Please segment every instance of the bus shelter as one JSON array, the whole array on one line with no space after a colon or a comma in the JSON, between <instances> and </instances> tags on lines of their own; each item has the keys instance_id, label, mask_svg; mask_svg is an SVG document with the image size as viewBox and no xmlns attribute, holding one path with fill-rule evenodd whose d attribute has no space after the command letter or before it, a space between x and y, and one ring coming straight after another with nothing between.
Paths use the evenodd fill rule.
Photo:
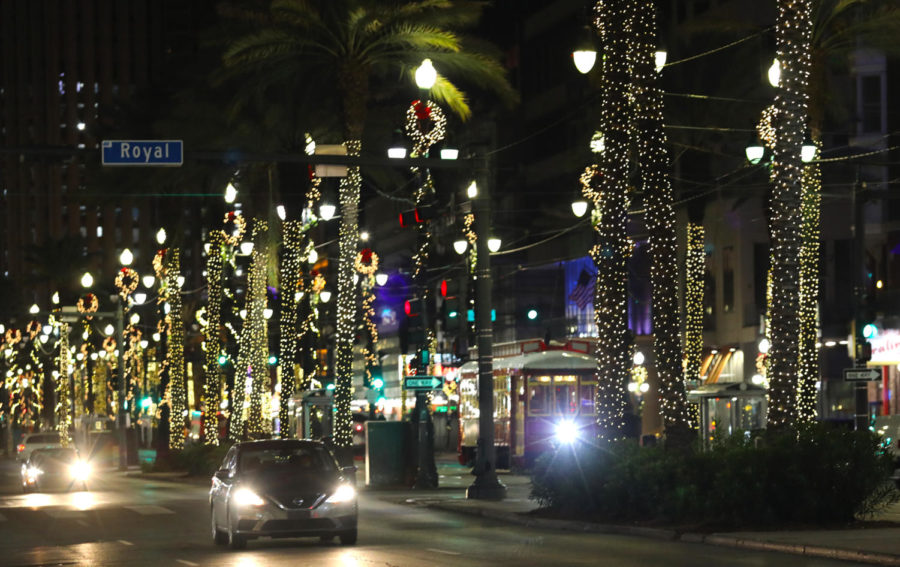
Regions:
<instances>
[{"instance_id":1,"label":"bus shelter","mask_svg":"<svg viewBox=\"0 0 900 567\"><path fill-rule=\"evenodd\" d=\"M725 436L742 433L748 436L752 431L764 429L766 424L767 397L765 388L744 382L704 384L688 392L688 400L699 405L702 437L705 443L712 441L716 436Z\"/></svg>"}]
</instances>

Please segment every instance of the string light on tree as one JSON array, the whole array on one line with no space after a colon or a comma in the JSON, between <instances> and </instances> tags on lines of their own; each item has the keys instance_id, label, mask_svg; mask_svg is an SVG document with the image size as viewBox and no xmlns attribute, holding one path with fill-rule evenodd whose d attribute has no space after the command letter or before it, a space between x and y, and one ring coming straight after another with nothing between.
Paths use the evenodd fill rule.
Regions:
<instances>
[{"instance_id":1,"label":"string light on tree","mask_svg":"<svg viewBox=\"0 0 900 567\"><path fill-rule=\"evenodd\" d=\"M61 323L56 327L60 333L57 371L55 375L56 379L55 389L57 402L56 410L57 428L62 446L66 447L70 446L72 421L69 409L69 390L68 385L69 375L72 370L71 365L71 353L69 349L69 324Z\"/></svg>"},{"instance_id":2,"label":"string light on tree","mask_svg":"<svg viewBox=\"0 0 900 567\"><path fill-rule=\"evenodd\" d=\"M801 150L807 125L808 82L811 62L811 0L778 0L776 27L777 58L782 66L775 104L777 110L774 120L776 140L772 165L774 183L771 201L771 248L772 302L770 308L769 392L768 427L775 429L790 427L796 422L799 354L798 339L800 230L802 222L800 197L803 172Z\"/></svg>"},{"instance_id":3,"label":"string light on tree","mask_svg":"<svg viewBox=\"0 0 900 567\"><path fill-rule=\"evenodd\" d=\"M705 262L704 239L704 229L702 224L688 223L685 268L685 376L686 381L695 386L700 384L700 373L703 343L703 315ZM689 404L692 427L699 427L699 404Z\"/></svg>"},{"instance_id":4,"label":"string light on tree","mask_svg":"<svg viewBox=\"0 0 900 567\"><path fill-rule=\"evenodd\" d=\"M207 283L208 297L206 314L205 337L205 359L204 404L203 437L205 445L218 445L218 420L217 415L220 403L220 394L223 374L218 360L222 350L220 333L224 259L224 231L214 230L209 233L209 249L207 255Z\"/></svg>"},{"instance_id":5,"label":"string light on tree","mask_svg":"<svg viewBox=\"0 0 900 567\"><path fill-rule=\"evenodd\" d=\"M279 420L282 425L290 423L291 413L290 401L295 389L295 366L297 358L297 343L298 291L301 287L302 269L301 253L303 249L304 227L300 221L287 221L282 223L283 239L280 280L281 291L280 296L280 347L281 381ZM290 428L281 425L281 437L290 437Z\"/></svg>"},{"instance_id":6,"label":"string light on tree","mask_svg":"<svg viewBox=\"0 0 900 567\"><path fill-rule=\"evenodd\" d=\"M656 5L652 0L639 0L633 3L632 39L629 43L632 77L631 95L635 115L638 165L644 190L651 262L652 308L654 346L659 386L660 411L668 441L684 445L690 443L691 438L682 360L678 299L677 249L675 235L675 214L672 204L674 200L668 173L669 159L663 121L663 95L658 83L658 71L656 63Z\"/></svg>"},{"instance_id":7,"label":"string light on tree","mask_svg":"<svg viewBox=\"0 0 900 567\"><path fill-rule=\"evenodd\" d=\"M242 342L249 341L249 352L246 357L248 373L252 382L248 419L248 434L263 434L271 432L271 424L264 403L264 396L270 392L271 384L268 365L268 339L266 319L264 315L267 299L267 287L268 247L266 243L268 235L268 223L261 219L253 219L252 235L254 248L251 254L251 263L248 275L248 296L247 315L241 337Z\"/></svg>"},{"instance_id":8,"label":"string light on tree","mask_svg":"<svg viewBox=\"0 0 900 567\"><path fill-rule=\"evenodd\" d=\"M816 346L818 335L817 313L819 289L819 266L821 186L820 165L812 160L804 166L801 194L801 214L802 218L801 233L799 295L798 384L797 419L801 422L810 423L815 420L817 413L817 394L816 383L819 379L819 350Z\"/></svg>"},{"instance_id":9,"label":"string light on tree","mask_svg":"<svg viewBox=\"0 0 900 567\"><path fill-rule=\"evenodd\" d=\"M627 312L627 281L626 260L632 250L627 235L629 121L628 78L628 31L625 26L630 20L630 0L606 0L595 3L595 26L600 34L603 47L602 76L601 130L605 139L605 150L600 154L599 181L601 198L594 204L600 215L595 229L598 233L598 243L590 252L597 269L595 300L595 319L599 337L596 348L597 366L597 420L601 438L609 440L622 438L626 432L625 413L628 405L625 390L632 363L626 316Z\"/></svg>"},{"instance_id":10,"label":"string light on tree","mask_svg":"<svg viewBox=\"0 0 900 567\"><path fill-rule=\"evenodd\" d=\"M168 321L167 354L167 366L169 373L169 399L170 403L169 424L169 449L184 449L185 437L184 428L187 409L186 400L184 348L184 325L182 319L182 303L178 283L178 277L180 273L180 250L173 248L168 251L165 267L166 285L169 292L166 299L170 307L169 313L166 317Z\"/></svg>"}]
</instances>

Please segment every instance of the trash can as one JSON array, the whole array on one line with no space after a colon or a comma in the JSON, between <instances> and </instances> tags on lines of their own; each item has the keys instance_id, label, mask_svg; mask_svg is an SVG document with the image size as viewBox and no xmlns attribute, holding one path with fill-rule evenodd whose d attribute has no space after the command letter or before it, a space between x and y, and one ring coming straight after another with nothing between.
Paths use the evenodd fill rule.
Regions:
<instances>
[{"instance_id":1,"label":"trash can","mask_svg":"<svg viewBox=\"0 0 900 567\"><path fill-rule=\"evenodd\" d=\"M369 420L365 424L366 450L366 486L411 486L414 480L416 469L414 459L413 430L410 422Z\"/></svg>"}]
</instances>

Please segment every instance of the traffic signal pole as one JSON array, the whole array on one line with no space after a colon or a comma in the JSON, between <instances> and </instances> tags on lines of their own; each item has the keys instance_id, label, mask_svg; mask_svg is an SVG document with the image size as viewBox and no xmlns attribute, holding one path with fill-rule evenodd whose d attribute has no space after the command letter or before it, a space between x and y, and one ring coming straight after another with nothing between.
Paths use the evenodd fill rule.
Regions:
<instances>
[{"instance_id":1,"label":"traffic signal pole","mask_svg":"<svg viewBox=\"0 0 900 567\"><path fill-rule=\"evenodd\" d=\"M867 277L865 266L865 240L864 207L865 200L861 194L864 188L863 184L858 180L853 186L852 195L852 206L854 217L853 245L855 249L853 254L855 287L853 296L854 306L853 334L854 340L854 366L860 366L865 367L867 361L863 355L866 339L863 334L863 311L866 293ZM868 404L868 381L857 381L854 387L855 413L854 426L857 431L867 430L869 425Z\"/></svg>"},{"instance_id":2,"label":"traffic signal pole","mask_svg":"<svg viewBox=\"0 0 900 567\"><path fill-rule=\"evenodd\" d=\"M496 451L494 443L494 404L492 350L493 342L491 314L492 308L492 289L490 261L490 251L487 244L491 231L489 189L486 163L481 163L476 177L477 193L473 200L473 209L476 238L475 301L476 340L478 351L479 436L477 441L476 460L472 473L476 478L468 488L466 495L467 499L501 500L506 496L506 487L500 483L496 473Z\"/></svg>"}]
</instances>

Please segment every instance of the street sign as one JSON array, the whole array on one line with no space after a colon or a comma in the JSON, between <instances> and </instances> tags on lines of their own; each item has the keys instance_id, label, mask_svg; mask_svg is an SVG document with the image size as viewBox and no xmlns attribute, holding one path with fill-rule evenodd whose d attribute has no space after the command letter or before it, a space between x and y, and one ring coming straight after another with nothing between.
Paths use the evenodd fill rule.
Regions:
<instances>
[{"instance_id":1,"label":"street sign","mask_svg":"<svg viewBox=\"0 0 900 567\"><path fill-rule=\"evenodd\" d=\"M415 376L406 376L404 382L405 389L424 390L437 390L441 388L444 381L439 377L424 375L417 375Z\"/></svg>"},{"instance_id":2,"label":"street sign","mask_svg":"<svg viewBox=\"0 0 900 567\"><path fill-rule=\"evenodd\" d=\"M102 145L102 166L181 166L183 162L183 140L103 140Z\"/></svg>"},{"instance_id":3,"label":"street sign","mask_svg":"<svg viewBox=\"0 0 900 567\"><path fill-rule=\"evenodd\" d=\"M847 368L843 370L843 377L845 381L857 382L860 381L877 381L882 375L881 371L876 368Z\"/></svg>"}]
</instances>

